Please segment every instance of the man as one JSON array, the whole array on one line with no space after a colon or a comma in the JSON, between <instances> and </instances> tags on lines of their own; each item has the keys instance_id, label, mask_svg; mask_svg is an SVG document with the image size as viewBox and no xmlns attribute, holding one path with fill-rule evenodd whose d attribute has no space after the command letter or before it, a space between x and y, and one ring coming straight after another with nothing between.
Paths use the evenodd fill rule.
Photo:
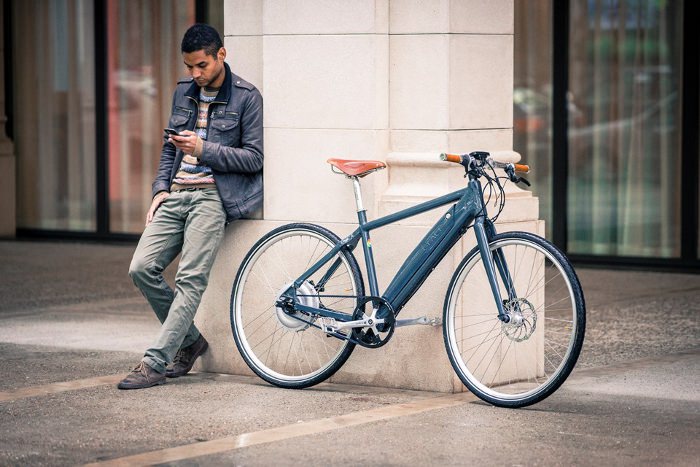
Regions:
<instances>
[{"instance_id":1,"label":"man","mask_svg":"<svg viewBox=\"0 0 700 467\"><path fill-rule=\"evenodd\" d=\"M225 61L226 51L216 30L206 24L195 24L184 35L181 46L182 57L191 79L177 83L168 127L176 130L165 136L158 172L153 185L153 200L146 216L146 226L132 259L129 274L150 304L162 324L160 332L154 343L146 351L141 363L118 384L119 389L138 389L165 383L167 377L175 378L187 374L198 357L207 350L208 343L192 322L208 280L209 274L227 223L251 213L262 205L263 131L262 97L254 86L232 73ZM181 256L176 276L174 290L163 280L162 272L180 252Z\"/></svg>"}]
</instances>

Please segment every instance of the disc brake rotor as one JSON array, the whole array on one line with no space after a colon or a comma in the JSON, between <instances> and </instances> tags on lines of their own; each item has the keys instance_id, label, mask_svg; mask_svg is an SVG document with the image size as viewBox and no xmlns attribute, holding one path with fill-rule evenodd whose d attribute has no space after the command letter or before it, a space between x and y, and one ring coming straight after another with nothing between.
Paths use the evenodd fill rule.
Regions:
<instances>
[{"instance_id":1,"label":"disc brake rotor","mask_svg":"<svg viewBox=\"0 0 700 467\"><path fill-rule=\"evenodd\" d=\"M521 342L529 339L535 331L537 326L537 313L531 303L525 299L521 298L514 300L509 300L505 301L504 306L506 312L510 318L509 323L501 322L503 333L511 340L517 342Z\"/></svg>"}]
</instances>

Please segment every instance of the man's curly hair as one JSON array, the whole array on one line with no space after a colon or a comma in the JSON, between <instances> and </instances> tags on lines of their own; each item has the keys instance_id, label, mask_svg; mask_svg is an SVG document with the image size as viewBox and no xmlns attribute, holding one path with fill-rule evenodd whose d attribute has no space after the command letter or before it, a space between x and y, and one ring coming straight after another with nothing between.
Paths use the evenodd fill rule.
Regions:
<instances>
[{"instance_id":1,"label":"man's curly hair","mask_svg":"<svg viewBox=\"0 0 700 467\"><path fill-rule=\"evenodd\" d=\"M222 41L218 32L210 25L201 23L197 23L189 28L184 35L181 45L181 53L189 53L201 50L204 50L206 55L210 55L216 58L218 51L223 45Z\"/></svg>"}]
</instances>

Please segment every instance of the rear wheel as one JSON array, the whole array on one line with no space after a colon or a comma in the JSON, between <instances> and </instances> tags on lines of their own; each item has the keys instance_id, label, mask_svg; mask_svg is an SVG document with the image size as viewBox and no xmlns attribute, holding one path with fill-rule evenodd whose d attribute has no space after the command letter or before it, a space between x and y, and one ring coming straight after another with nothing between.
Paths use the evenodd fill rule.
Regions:
<instances>
[{"instance_id":1,"label":"rear wheel","mask_svg":"<svg viewBox=\"0 0 700 467\"><path fill-rule=\"evenodd\" d=\"M334 374L346 361L354 349L354 344L342 339L330 337L316 326L316 317L276 306L277 301L299 276L331 250L340 240L335 234L320 226L309 224L290 224L275 229L260 239L247 254L242 263L233 286L231 302L231 322L234 340L244 360L257 375L274 385L289 388L303 388L319 383ZM365 294L359 267L352 253L344 250L337 254L297 289L297 300L301 304L317 308L327 308L352 315L358 303L358 297ZM338 265L335 271L324 282L322 278L332 264Z\"/></svg>"},{"instance_id":2,"label":"rear wheel","mask_svg":"<svg viewBox=\"0 0 700 467\"><path fill-rule=\"evenodd\" d=\"M585 327L585 305L583 295L577 276L565 256L553 245L540 237L525 232L509 232L494 237L488 246L497 262L504 261L515 288L510 295L502 274L496 273L504 308L509 317L508 323L500 320L478 248L474 248L459 265L452 278L444 305L444 338L447 352L453 367L460 379L475 395L492 404L505 407L522 407L542 400L552 394L564 381L573 369L582 347Z\"/></svg>"}]
</instances>

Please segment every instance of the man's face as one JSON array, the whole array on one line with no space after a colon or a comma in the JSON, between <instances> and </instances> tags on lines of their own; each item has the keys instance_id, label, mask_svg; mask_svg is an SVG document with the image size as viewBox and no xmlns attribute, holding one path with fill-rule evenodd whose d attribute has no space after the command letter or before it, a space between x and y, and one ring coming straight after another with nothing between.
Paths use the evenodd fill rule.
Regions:
<instances>
[{"instance_id":1,"label":"man's face","mask_svg":"<svg viewBox=\"0 0 700 467\"><path fill-rule=\"evenodd\" d=\"M224 48L220 48L216 57L206 54L204 50L200 50L188 53L183 53L183 57L186 68L188 72L194 79L197 85L201 87L219 87L223 84L224 74L224 61L226 53Z\"/></svg>"}]
</instances>

